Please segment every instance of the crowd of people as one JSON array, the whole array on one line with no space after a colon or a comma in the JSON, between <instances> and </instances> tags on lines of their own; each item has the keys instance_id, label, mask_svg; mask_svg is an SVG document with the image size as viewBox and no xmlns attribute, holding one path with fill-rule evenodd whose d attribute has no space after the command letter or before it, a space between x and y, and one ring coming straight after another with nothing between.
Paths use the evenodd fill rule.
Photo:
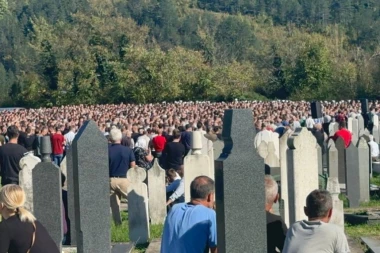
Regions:
<instances>
[{"instance_id":1,"label":"crowd of people","mask_svg":"<svg viewBox=\"0 0 380 253\"><path fill-rule=\"evenodd\" d=\"M18 185L19 161L27 152L33 152L36 156L41 157L41 137L50 136L52 151L51 160L59 167L66 152L70 149L78 129L88 120L94 120L109 142L109 168L111 207L115 224L121 224L120 216L116 215L121 200L127 196L129 182L127 176L128 169L138 166L147 170L151 169L155 157L167 173L167 204L170 209L166 222L163 236L162 253L171 252L173 248L181 252L198 252L196 248L192 251L184 250L185 245L198 245L200 249L206 247L217 253L215 212L214 209L214 182L206 177L196 178L191 185L191 203L184 203L183 159L191 150L191 136L193 131L201 131L210 143L222 139L223 118L224 110L234 108L252 109L254 120L253 124L259 132L268 131L277 132L280 138L285 132L304 126L310 129L323 149L323 143L328 140L328 123L335 121L339 123L339 130L332 138L342 137L348 145L351 141L352 135L346 128L347 117L362 113L359 101L322 102L324 117L317 119L312 118L309 103L305 102L279 101L264 102L254 101L235 101L230 103L192 102L184 102L138 105L125 104L115 105L91 105L65 106L53 108L6 111L0 112L0 171L2 185ZM266 177L267 197L266 206L268 225L268 252L274 252L275 248L284 252L301 252L308 245L298 240L318 240L309 236L311 231L323 234L325 230L330 231L330 237L340 241L338 246L330 242L326 252L334 252L338 249L342 252L349 252L343 235L327 226L331 213L331 198L327 192L319 191L310 193L305 211L310 220L294 224L285 237L287 229L280 217L271 213L271 207L278 199L276 182ZM207 220L207 229L201 226L196 230L182 237L194 224ZM378 113L379 102L373 102L370 106L372 115ZM197 236L201 234L206 236L202 244ZM176 225L182 228L173 230ZM192 243L195 237L197 242Z\"/></svg>"}]
</instances>

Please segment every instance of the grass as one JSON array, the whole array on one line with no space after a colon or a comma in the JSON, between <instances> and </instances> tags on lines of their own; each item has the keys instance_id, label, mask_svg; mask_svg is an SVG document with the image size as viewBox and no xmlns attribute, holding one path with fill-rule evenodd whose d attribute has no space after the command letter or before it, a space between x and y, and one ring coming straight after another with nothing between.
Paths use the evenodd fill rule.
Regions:
<instances>
[{"instance_id":1,"label":"grass","mask_svg":"<svg viewBox=\"0 0 380 253\"><path fill-rule=\"evenodd\" d=\"M129 234L128 217L128 213L127 212L121 212L122 222L123 220L122 225L118 226L115 225L113 221L112 220L111 233L111 240L115 243L128 242L130 241ZM163 225L150 225L150 238L153 239L161 238L162 233L163 229ZM149 245L149 243L138 245L134 249L133 253L144 253Z\"/></svg>"}]
</instances>

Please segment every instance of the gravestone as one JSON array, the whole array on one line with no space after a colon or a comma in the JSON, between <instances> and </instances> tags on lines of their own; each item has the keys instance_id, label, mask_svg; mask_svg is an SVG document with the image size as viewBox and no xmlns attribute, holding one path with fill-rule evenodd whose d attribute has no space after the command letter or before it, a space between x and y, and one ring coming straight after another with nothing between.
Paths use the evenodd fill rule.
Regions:
<instances>
[{"instance_id":1,"label":"gravestone","mask_svg":"<svg viewBox=\"0 0 380 253\"><path fill-rule=\"evenodd\" d=\"M240 109L236 110L226 110L224 115L223 128L223 137L225 145L223 153L215 162L217 227L218 245L218 253L237 252L250 252L254 249L255 252L267 252L266 227L265 198L264 175L264 163L262 158L255 152L253 142L255 134L255 130L253 126L253 118L251 109Z\"/></svg>"},{"instance_id":2,"label":"gravestone","mask_svg":"<svg viewBox=\"0 0 380 253\"><path fill-rule=\"evenodd\" d=\"M191 154L187 155L184 160L184 175L185 197L186 202L190 201L190 185L193 180L198 176L204 175L214 179L214 173L210 167L210 163L209 159L211 159L206 155L202 155L201 151L202 149L202 144L200 132L194 131L192 137L192 149Z\"/></svg>"},{"instance_id":3,"label":"gravestone","mask_svg":"<svg viewBox=\"0 0 380 253\"><path fill-rule=\"evenodd\" d=\"M33 204L33 187L32 172L36 165L41 162L41 159L35 156L31 153L29 153L29 154L25 156L20 160L19 165L21 169L19 173L19 185L21 186L25 193L26 200L24 206L26 209L33 213L34 213Z\"/></svg>"},{"instance_id":4,"label":"gravestone","mask_svg":"<svg viewBox=\"0 0 380 253\"><path fill-rule=\"evenodd\" d=\"M306 129L308 128L299 128L289 137L288 142L287 158L288 172L288 185L289 207L289 218L290 224L303 219L306 219L303 208L304 207L306 198L310 192L319 188L318 163L318 151L316 139L311 132Z\"/></svg>"},{"instance_id":5,"label":"gravestone","mask_svg":"<svg viewBox=\"0 0 380 253\"><path fill-rule=\"evenodd\" d=\"M362 115L359 114L357 117L358 123L358 133L361 134L359 133L365 129L364 121L364 117L363 119Z\"/></svg>"},{"instance_id":6,"label":"gravestone","mask_svg":"<svg viewBox=\"0 0 380 253\"><path fill-rule=\"evenodd\" d=\"M264 141L262 141L259 145L257 149L258 154L264 159L268 156L268 144Z\"/></svg>"},{"instance_id":7,"label":"gravestone","mask_svg":"<svg viewBox=\"0 0 380 253\"><path fill-rule=\"evenodd\" d=\"M271 140L268 144L268 150L267 148L268 154L265 158L265 164L269 165L271 167L271 171L274 172L270 174L274 175L272 174L274 173L276 175L278 174L279 176L280 172L280 163L279 159L276 154L276 151L274 143Z\"/></svg>"},{"instance_id":8,"label":"gravestone","mask_svg":"<svg viewBox=\"0 0 380 253\"><path fill-rule=\"evenodd\" d=\"M74 183L74 177L73 158L72 149L70 148L66 153L66 159L67 175L66 180L67 190L68 220L68 229L69 229L68 233L68 238L65 238L69 241L70 245L76 245L76 234L75 205L74 194L75 196Z\"/></svg>"},{"instance_id":9,"label":"gravestone","mask_svg":"<svg viewBox=\"0 0 380 253\"><path fill-rule=\"evenodd\" d=\"M360 138L357 147L350 145L346 150L346 165L347 169L346 178L346 184L347 194L351 208L359 207L361 202L369 201L369 172L368 174L369 162L368 155L369 151L368 144L364 138Z\"/></svg>"},{"instance_id":10,"label":"gravestone","mask_svg":"<svg viewBox=\"0 0 380 253\"><path fill-rule=\"evenodd\" d=\"M374 114L372 119L374 126L376 126L378 129L379 125L379 118L377 114Z\"/></svg>"},{"instance_id":11,"label":"gravestone","mask_svg":"<svg viewBox=\"0 0 380 253\"><path fill-rule=\"evenodd\" d=\"M289 211L288 190L288 177L287 162L287 158L286 154L288 149L287 142L290 135L290 132L286 132L280 139L279 141L280 145L279 144L280 155L281 177L281 191L280 195L282 200L283 200L283 215L282 217L284 221L287 225L289 227Z\"/></svg>"},{"instance_id":12,"label":"gravestone","mask_svg":"<svg viewBox=\"0 0 380 253\"><path fill-rule=\"evenodd\" d=\"M132 242L136 244L143 244L148 242L150 237L149 223L148 204L148 192L147 185L143 182L146 178L146 171L142 168L136 167L128 170L127 177L130 182L128 189L128 213L129 237Z\"/></svg>"},{"instance_id":13,"label":"gravestone","mask_svg":"<svg viewBox=\"0 0 380 253\"><path fill-rule=\"evenodd\" d=\"M78 253L110 252L111 248L110 229L111 225L110 214L110 190L108 160L108 145L107 140L97 126L94 121L86 121L76 135L72 145L73 163L74 201L76 233L76 240Z\"/></svg>"},{"instance_id":14,"label":"gravestone","mask_svg":"<svg viewBox=\"0 0 380 253\"><path fill-rule=\"evenodd\" d=\"M335 146L338 152L338 180L340 184L346 184L346 160L345 145L344 141L341 137L337 137L339 138L335 141ZM330 176L333 177L334 175L334 174Z\"/></svg>"},{"instance_id":15,"label":"gravestone","mask_svg":"<svg viewBox=\"0 0 380 253\"><path fill-rule=\"evenodd\" d=\"M338 178L339 167L338 152L337 148L335 147L335 143L333 140L329 140L328 145L328 173L329 177L334 178L334 177Z\"/></svg>"},{"instance_id":16,"label":"gravestone","mask_svg":"<svg viewBox=\"0 0 380 253\"><path fill-rule=\"evenodd\" d=\"M351 117L349 117L347 121L347 128L352 134L353 130L353 118Z\"/></svg>"},{"instance_id":17,"label":"gravestone","mask_svg":"<svg viewBox=\"0 0 380 253\"><path fill-rule=\"evenodd\" d=\"M331 123L330 122L329 129L329 136L334 136L334 135L339 129L339 124L335 122Z\"/></svg>"},{"instance_id":18,"label":"gravestone","mask_svg":"<svg viewBox=\"0 0 380 253\"><path fill-rule=\"evenodd\" d=\"M352 121L352 141L354 144L355 145L357 144L359 137L359 132L358 119L355 119L355 117Z\"/></svg>"},{"instance_id":19,"label":"gravestone","mask_svg":"<svg viewBox=\"0 0 380 253\"><path fill-rule=\"evenodd\" d=\"M372 134L373 132L374 141L378 144L380 143L379 140L379 131L378 126L374 125L373 127Z\"/></svg>"},{"instance_id":20,"label":"gravestone","mask_svg":"<svg viewBox=\"0 0 380 253\"><path fill-rule=\"evenodd\" d=\"M59 249L61 249L63 237L63 223L61 180L61 173L60 168L53 164L50 159L47 159L49 153L51 154L50 136L44 136L42 139L41 153L44 154L44 162L38 163L32 171L33 195L33 204L34 214L46 229Z\"/></svg>"},{"instance_id":21,"label":"gravestone","mask_svg":"<svg viewBox=\"0 0 380 253\"><path fill-rule=\"evenodd\" d=\"M158 162L158 159L155 159L153 167L148 171L148 177L149 209L149 213L151 221L151 224L163 224L164 220L166 216L166 192L165 181L166 179L165 170L161 168Z\"/></svg>"},{"instance_id":22,"label":"gravestone","mask_svg":"<svg viewBox=\"0 0 380 253\"><path fill-rule=\"evenodd\" d=\"M344 230L344 210L343 201L339 200L340 188L339 182L337 177L329 177L328 180L326 190L330 192L332 199L333 205L332 216L329 222L338 226L343 230Z\"/></svg>"},{"instance_id":23,"label":"gravestone","mask_svg":"<svg viewBox=\"0 0 380 253\"><path fill-rule=\"evenodd\" d=\"M212 162L214 163L214 160L217 159L220 155L222 152L224 146L224 142L223 141L218 139L214 142L213 143L213 147L214 159Z\"/></svg>"}]
</instances>

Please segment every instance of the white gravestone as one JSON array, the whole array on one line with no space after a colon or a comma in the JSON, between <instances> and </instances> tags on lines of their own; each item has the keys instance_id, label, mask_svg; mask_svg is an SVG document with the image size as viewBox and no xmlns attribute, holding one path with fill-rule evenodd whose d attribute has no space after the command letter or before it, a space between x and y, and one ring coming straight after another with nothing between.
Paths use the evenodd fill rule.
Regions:
<instances>
[{"instance_id":1,"label":"white gravestone","mask_svg":"<svg viewBox=\"0 0 380 253\"><path fill-rule=\"evenodd\" d=\"M165 178L166 180L165 170L161 168L158 162L158 159L155 159L153 167L148 171L148 182L149 204L149 211L151 222L151 224L163 224L164 220L166 216L166 193Z\"/></svg>"},{"instance_id":2,"label":"white gravestone","mask_svg":"<svg viewBox=\"0 0 380 253\"><path fill-rule=\"evenodd\" d=\"M289 228L289 210L288 189L288 180L287 159L287 153L288 147L287 142L290 135L289 131L280 138L280 156L281 176L281 199L283 200L284 204L283 217L282 217L284 221L287 225Z\"/></svg>"},{"instance_id":3,"label":"white gravestone","mask_svg":"<svg viewBox=\"0 0 380 253\"><path fill-rule=\"evenodd\" d=\"M41 162L41 159L35 156L31 153L29 153L29 154L25 156L20 160L19 165L21 169L19 173L19 184L23 189L26 195L25 208L31 212L34 212L33 203L33 179L32 172L36 165Z\"/></svg>"},{"instance_id":4,"label":"white gravestone","mask_svg":"<svg viewBox=\"0 0 380 253\"><path fill-rule=\"evenodd\" d=\"M302 220L307 218L304 213L305 200L309 193L319 188L318 161L318 149L316 140L312 133L307 130L307 128L299 128L289 137L288 142L287 160L288 168L288 185L289 207L289 215L290 225L297 221Z\"/></svg>"},{"instance_id":5,"label":"white gravestone","mask_svg":"<svg viewBox=\"0 0 380 253\"><path fill-rule=\"evenodd\" d=\"M128 189L128 204L129 234L130 240L136 244L143 244L148 242L150 237L149 221L148 206L148 192L147 185L143 182L146 178L146 171L142 168L136 167L128 170L127 177L130 182Z\"/></svg>"},{"instance_id":6,"label":"white gravestone","mask_svg":"<svg viewBox=\"0 0 380 253\"><path fill-rule=\"evenodd\" d=\"M344 230L344 210L343 201L339 200L340 188L338 177L330 177L328 178L327 187L327 191L329 191L332 197L333 205L332 217L331 218L330 223L338 225L340 228Z\"/></svg>"},{"instance_id":7,"label":"white gravestone","mask_svg":"<svg viewBox=\"0 0 380 253\"><path fill-rule=\"evenodd\" d=\"M204 155L201 153L202 147L201 132L194 131L192 137L192 150L191 154L187 155L184 160L184 175L185 197L186 202L190 201L190 184L196 177L201 176L207 176L213 179L215 177L213 169L210 165L210 159L208 155Z\"/></svg>"}]
</instances>

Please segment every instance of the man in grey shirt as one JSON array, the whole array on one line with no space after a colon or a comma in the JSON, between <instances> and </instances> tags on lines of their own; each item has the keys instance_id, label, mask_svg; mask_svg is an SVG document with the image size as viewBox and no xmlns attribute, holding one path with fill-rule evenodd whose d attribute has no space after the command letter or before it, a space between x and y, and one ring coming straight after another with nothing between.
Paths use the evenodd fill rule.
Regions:
<instances>
[{"instance_id":1,"label":"man in grey shirt","mask_svg":"<svg viewBox=\"0 0 380 253\"><path fill-rule=\"evenodd\" d=\"M282 252L285 253L303 253L307 252L320 253L348 253L350 252L347 239L342 229L334 224L329 224L332 213L332 199L330 193L324 190L315 190L309 194L306 200L306 207L304 208L306 216L308 216L308 221L305 220L297 222L291 226L287 234L284 248Z\"/></svg>"}]
</instances>

